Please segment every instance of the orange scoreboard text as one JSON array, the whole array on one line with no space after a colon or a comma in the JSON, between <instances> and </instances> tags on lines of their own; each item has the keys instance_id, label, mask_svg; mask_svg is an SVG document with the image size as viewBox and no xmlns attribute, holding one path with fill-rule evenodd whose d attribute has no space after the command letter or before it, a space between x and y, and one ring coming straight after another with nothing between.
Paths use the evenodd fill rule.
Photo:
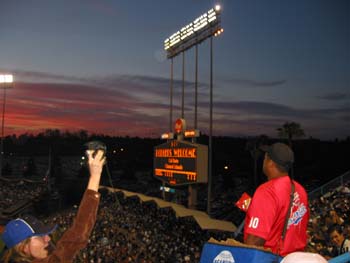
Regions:
<instances>
[{"instance_id":1,"label":"orange scoreboard text","mask_svg":"<svg viewBox=\"0 0 350 263\"><path fill-rule=\"evenodd\" d=\"M173 140L166 143L159 145L154 148L154 176L166 183L172 185L181 185L197 183L207 183L208 173L208 149L206 145L196 144L184 141Z\"/></svg>"}]
</instances>

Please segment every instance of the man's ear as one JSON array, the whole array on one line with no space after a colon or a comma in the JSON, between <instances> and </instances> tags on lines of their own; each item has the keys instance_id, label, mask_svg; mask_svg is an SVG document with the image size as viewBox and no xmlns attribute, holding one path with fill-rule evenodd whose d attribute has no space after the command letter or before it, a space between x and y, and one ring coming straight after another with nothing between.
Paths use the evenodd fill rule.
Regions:
<instances>
[{"instance_id":1,"label":"man's ear","mask_svg":"<svg viewBox=\"0 0 350 263\"><path fill-rule=\"evenodd\" d=\"M275 165L274 161L273 161L269 158L267 156L266 161L266 165L270 168L275 167Z\"/></svg>"}]
</instances>

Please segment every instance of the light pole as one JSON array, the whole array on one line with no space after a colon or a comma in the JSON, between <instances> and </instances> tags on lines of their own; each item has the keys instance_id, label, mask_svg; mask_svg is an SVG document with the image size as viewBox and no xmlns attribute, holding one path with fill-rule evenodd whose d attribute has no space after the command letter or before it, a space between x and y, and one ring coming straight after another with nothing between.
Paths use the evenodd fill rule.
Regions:
<instances>
[{"instance_id":1,"label":"light pole","mask_svg":"<svg viewBox=\"0 0 350 263\"><path fill-rule=\"evenodd\" d=\"M6 89L12 87L13 79L13 75L9 74L0 74L0 87L4 90L3 95L3 101L2 120L1 134L0 153L0 177L2 177L3 164L4 152L4 126L5 114L6 94Z\"/></svg>"},{"instance_id":2,"label":"light pole","mask_svg":"<svg viewBox=\"0 0 350 263\"><path fill-rule=\"evenodd\" d=\"M195 95L195 130L197 127L197 107L198 63L198 45L210 37L210 109L209 138L208 183L207 210L208 215L210 216L211 210L211 194L212 172L212 149L213 107L213 36L217 36L223 32L221 25L221 9L220 5L216 5L216 6L200 16L190 23L184 26L179 30L164 41L164 48L167 53L167 58L171 60L171 70L173 65L173 58L182 53L183 62L182 67L182 103L181 107L182 111L181 117L184 118L184 97L185 75L185 51L186 51L195 46L196 48L195 59L196 64ZM171 101L170 118L172 117L172 99ZM173 76L171 71L171 95L172 93L172 80ZM189 189L192 189L190 185Z\"/></svg>"}]
</instances>

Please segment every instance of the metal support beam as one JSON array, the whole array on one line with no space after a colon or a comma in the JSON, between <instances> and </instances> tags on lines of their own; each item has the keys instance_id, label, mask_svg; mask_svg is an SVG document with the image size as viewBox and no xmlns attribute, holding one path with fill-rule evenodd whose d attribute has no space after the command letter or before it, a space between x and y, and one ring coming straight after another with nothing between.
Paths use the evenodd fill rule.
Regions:
<instances>
[{"instance_id":1,"label":"metal support beam","mask_svg":"<svg viewBox=\"0 0 350 263\"><path fill-rule=\"evenodd\" d=\"M208 187L207 206L207 212L210 217L211 211L211 198L212 178L212 139L213 119L213 38L211 35L210 40L210 118L209 123L210 121L209 132L209 147L208 170Z\"/></svg>"},{"instance_id":2,"label":"metal support beam","mask_svg":"<svg viewBox=\"0 0 350 263\"><path fill-rule=\"evenodd\" d=\"M185 119L184 118L184 104L185 88L185 53L183 50L182 55L182 59L183 57L182 62L182 96L181 113L181 118Z\"/></svg>"},{"instance_id":3,"label":"metal support beam","mask_svg":"<svg viewBox=\"0 0 350 263\"><path fill-rule=\"evenodd\" d=\"M4 87L3 90L4 90L3 97L3 102L2 119L1 135L0 152L0 177L2 177L3 164L4 154L4 127L5 113L6 95L6 87Z\"/></svg>"}]
</instances>

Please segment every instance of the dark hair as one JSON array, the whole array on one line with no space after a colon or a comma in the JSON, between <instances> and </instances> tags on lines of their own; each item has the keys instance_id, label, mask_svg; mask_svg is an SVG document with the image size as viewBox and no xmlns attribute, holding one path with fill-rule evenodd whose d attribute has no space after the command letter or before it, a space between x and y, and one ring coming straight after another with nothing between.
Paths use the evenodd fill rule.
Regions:
<instances>
[{"instance_id":1,"label":"dark hair","mask_svg":"<svg viewBox=\"0 0 350 263\"><path fill-rule=\"evenodd\" d=\"M314 242L316 244L320 244L324 246L328 245L327 244L325 240L319 239L315 239Z\"/></svg>"},{"instance_id":2,"label":"dark hair","mask_svg":"<svg viewBox=\"0 0 350 263\"><path fill-rule=\"evenodd\" d=\"M328 233L329 235L335 231L336 231L340 234L343 235L343 229L341 225L337 224L334 224L330 226L328 230Z\"/></svg>"}]
</instances>

